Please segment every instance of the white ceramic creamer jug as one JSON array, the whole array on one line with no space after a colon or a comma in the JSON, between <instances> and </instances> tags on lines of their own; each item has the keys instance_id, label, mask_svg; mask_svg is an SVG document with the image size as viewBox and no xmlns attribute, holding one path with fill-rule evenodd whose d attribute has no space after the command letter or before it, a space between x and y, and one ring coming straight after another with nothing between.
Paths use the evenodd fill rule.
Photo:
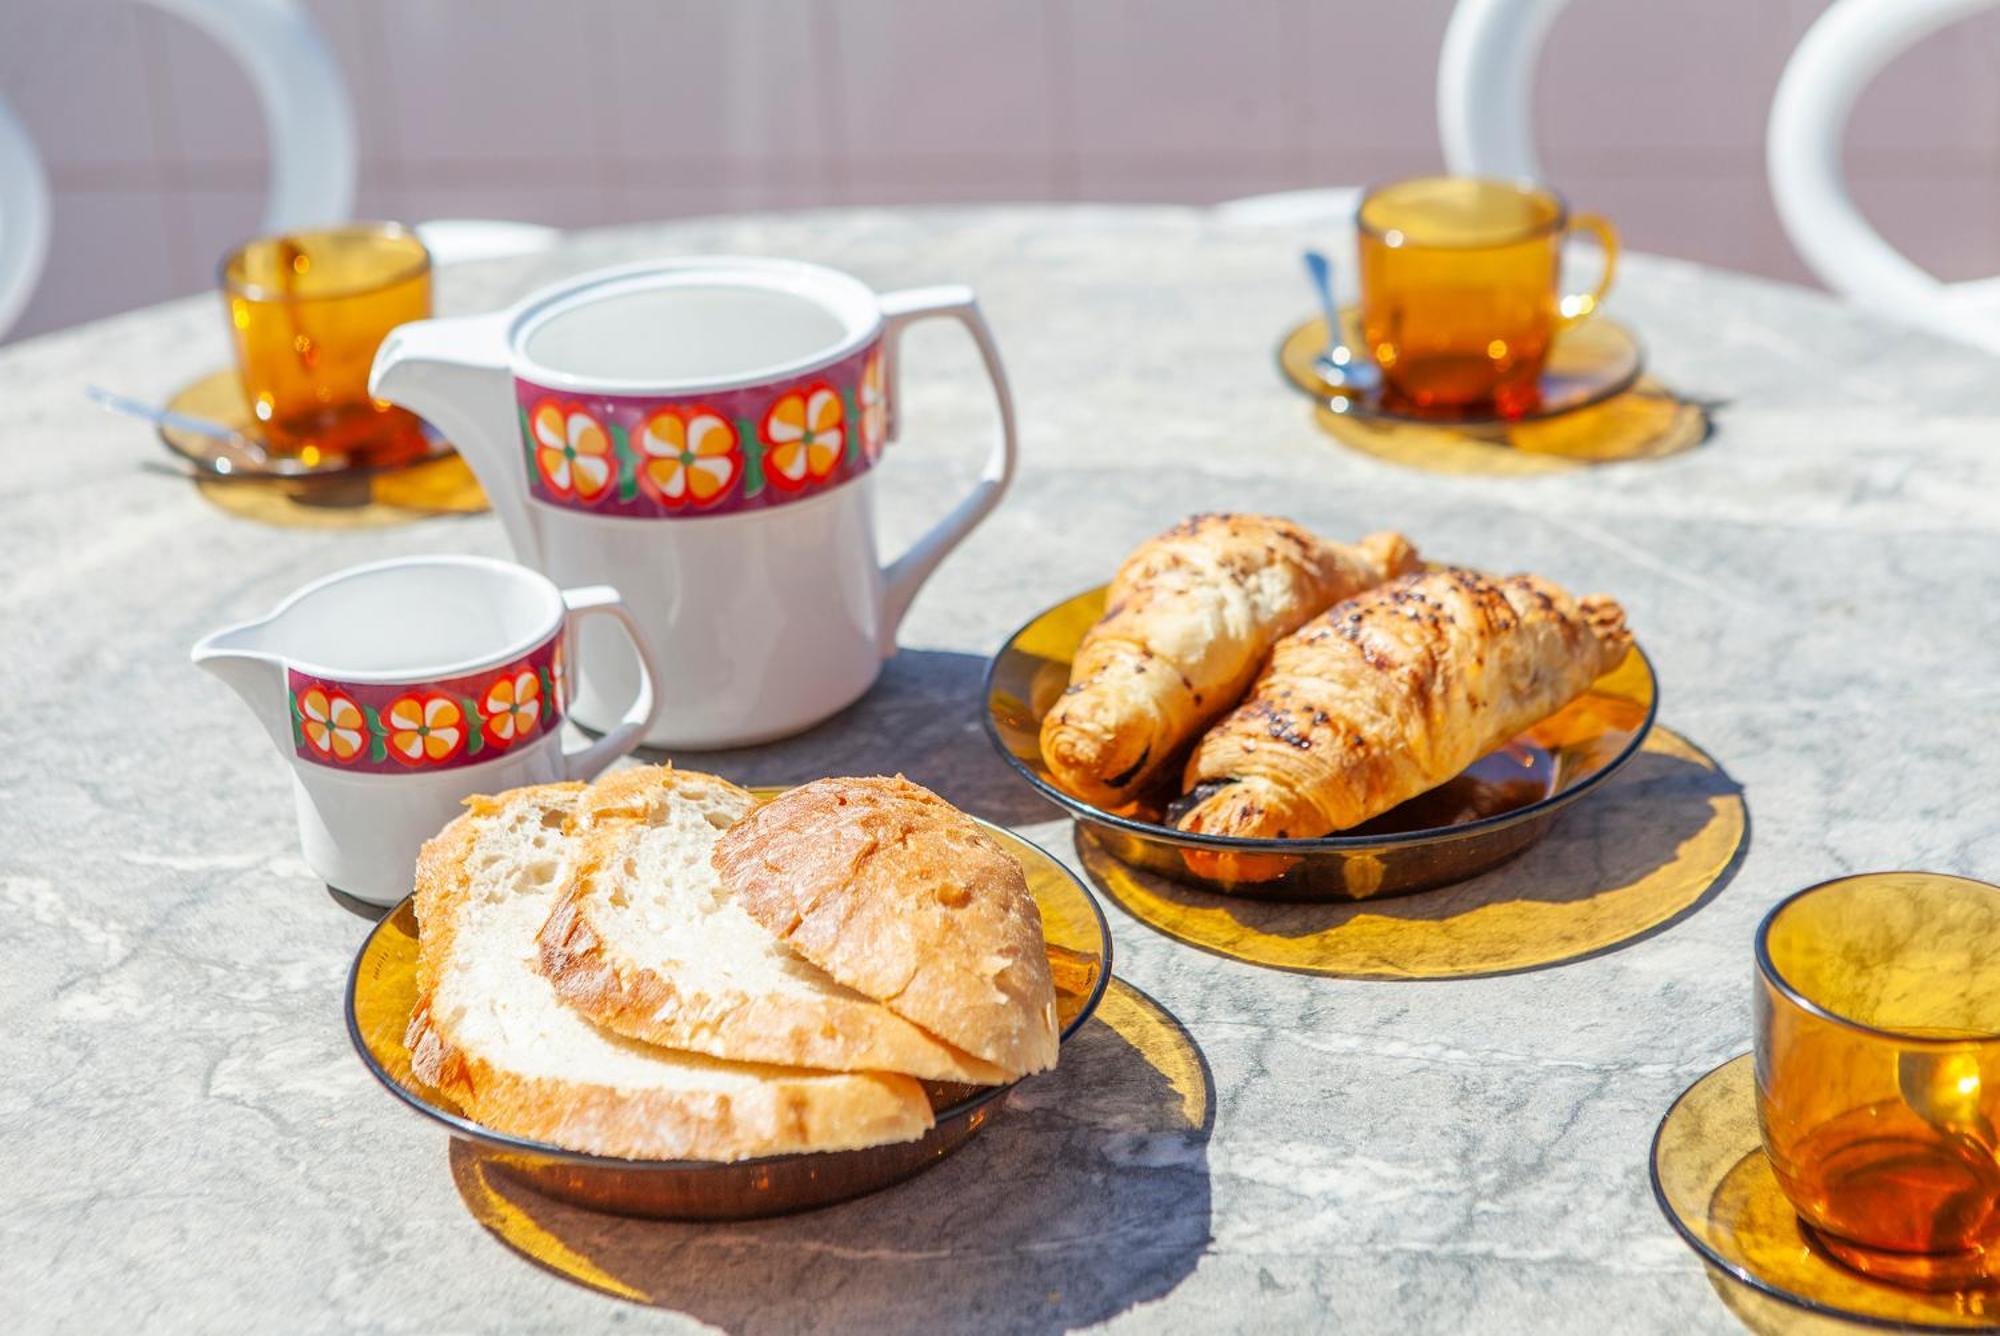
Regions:
<instances>
[{"instance_id":1,"label":"white ceramic creamer jug","mask_svg":"<svg viewBox=\"0 0 2000 1336\"><path fill-rule=\"evenodd\" d=\"M420 846L457 815L467 795L592 777L637 746L657 711L651 655L615 590L601 586L563 590L521 565L475 556L399 558L351 568L305 585L264 616L215 631L194 647L191 660L235 689L290 764L303 853L313 870L332 887L371 904L391 906L412 890L412 873ZM592 743L566 748L562 735L570 637L596 622L624 631L640 668L616 726Z\"/></svg>"},{"instance_id":2,"label":"white ceramic creamer jug","mask_svg":"<svg viewBox=\"0 0 2000 1336\"><path fill-rule=\"evenodd\" d=\"M1014 412L999 355L970 289L947 287L878 295L853 277L815 265L770 259L699 256L601 271L544 290L503 313L405 324L382 344L370 390L427 418L460 448L484 487L520 559L561 584L615 584L660 655L662 708L645 741L656 746L708 748L751 744L800 731L850 704L873 684L915 593L934 568L998 503L1015 470ZM998 400L1001 434L971 492L901 557L885 566L876 553L873 470L896 431L897 344L902 329L934 315L959 320L975 339ZM600 628L584 626L573 716L587 728L609 729L633 694L639 667L629 647Z\"/></svg>"}]
</instances>

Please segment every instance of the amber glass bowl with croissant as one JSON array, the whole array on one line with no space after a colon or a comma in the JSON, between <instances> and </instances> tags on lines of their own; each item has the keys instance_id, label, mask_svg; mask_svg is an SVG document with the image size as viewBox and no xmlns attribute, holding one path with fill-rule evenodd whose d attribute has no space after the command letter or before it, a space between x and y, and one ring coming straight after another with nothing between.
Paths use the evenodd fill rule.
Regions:
<instances>
[{"instance_id":1,"label":"amber glass bowl with croissant","mask_svg":"<svg viewBox=\"0 0 2000 1336\"><path fill-rule=\"evenodd\" d=\"M1879 873L1844 878L1808 889L1781 903L1765 920L1757 935L1756 1090L1762 1137L1779 1185L1817 1241L1839 1261L1878 1280L1931 1290L1989 1289L2000 1283L2000 990L2000 887L1937 873Z\"/></svg>"},{"instance_id":2,"label":"amber glass bowl with croissant","mask_svg":"<svg viewBox=\"0 0 2000 1336\"><path fill-rule=\"evenodd\" d=\"M1069 684L1072 660L1086 632L1105 613L1106 589L1100 586L1051 607L1017 631L990 662L986 682L986 730L1003 757L1044 796L1070 812L1112 855L1130 865L1221 894L1285 900L1358 900L1409 893L1456 882L1489 870L1526 849L1545 833L1567 805L1585 796L1637 752L1655 720L1657 691L1651 664L1636 646L1576 699L1475 763L1458 777L1346 832L1310 839L1259 839L1186 833L1163 819L1175 792L1150 793L1115 808L1098 807L1057 787L1041 754L1041 721ZM1166 782L1180 771L1170 765Z\"/></svg>"}]
</instances>

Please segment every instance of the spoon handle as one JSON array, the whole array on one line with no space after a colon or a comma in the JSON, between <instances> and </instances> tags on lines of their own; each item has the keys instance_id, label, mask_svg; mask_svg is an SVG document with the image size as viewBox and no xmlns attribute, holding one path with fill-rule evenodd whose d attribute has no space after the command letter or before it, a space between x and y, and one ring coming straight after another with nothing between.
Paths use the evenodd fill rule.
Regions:
<instances>
[{"instance_id":1,"label":"spoon handle","mask_svg":"<svg viewBox=\"0 0 2000 1336\"><path fill-rule=\"evenodd\" d=\"M1329 391L1336 397L1354 397L1374 392L1380 389L1380 374L1373 364L1345 344L1340 307L1334 295L1332 262L1318 249L1306 249L1302 257L1320 302L1327 331L1327 349L1318 357L1317 368Z\"/></svg>"},{"instance_id":2,"label":"spoon handle","mask_svg":"<svg viewBox=\"0 0 2000 1336\"><path fill-rule=\"evenodd\" d=\"M112 412L141 419L156 425L221 441L261 464L269 461L263 446L245 434L220 423L153 406L142 401L95 386L87 386L84 393L91 401Z\"/></svg>"},{"instance_id":3,"label":"spoon handle","mask_svg":"<svg viewBox=\"0 0 2000 1336\"><path fill-rule=\"evenodd\" d=\"M1340 329L1339 312L1334 295L1331 263L1323 253L1315 249L1308 249L1302 253L1304 262L1319 299L1323 315L1326 319L1330 339L1337 338Z\"/></svg>"}]
</instances>

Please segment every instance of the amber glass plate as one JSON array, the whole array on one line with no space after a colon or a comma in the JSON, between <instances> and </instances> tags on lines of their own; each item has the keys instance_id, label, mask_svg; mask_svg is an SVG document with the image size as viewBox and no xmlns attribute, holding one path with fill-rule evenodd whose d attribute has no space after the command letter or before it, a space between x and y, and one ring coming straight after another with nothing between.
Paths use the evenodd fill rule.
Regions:
<instances>
[{"instance_id":1,"label":"amber glass plate","mask_svg":"<svg viewBox=\"0 0 2000 1336\"><path fill-rule=\"evenodd\" d=\"M1068 684L1071 662L1084 634L1103 614L1104 586L1054 605L1017 631L990 662L986 679L987 731L1002 754L1033 787L1072 814L1106 851L1128 865L1226 895L1293 900L1358 900L1410 893L1467 879L1518 855L1545 834L1562 809L1599 785L1638 751L1655 720L1658 693L1650 663L1636 645L1620 665L1600 678L1579 698L1445 784L1345 833L1314 839L1256 839L1183 833L1160 820L1175 792L1163 791L1116 811L1102 810L1059 789L1040 755L1041 719ZM1210 875L1209 867L1224 863L1227 875Z\"/></svg>"},{"instance_id":2,"label":"amber glass plate","mask_svg":"<svg viewBox=\"0 0 2000 1336\"><path fill-rule=\"evenodd\" d=\"M1598 314L1556 334L1539 385L1539 398L1529 410L1504 416L1489 410L1422 409L1399 401L1393 391L1375 384L1345 391L1328 377L1324 360L1331 351L1325 318L1314 317L1288 331L1278 347L1278 365L1287 382L1329 411L1366 421L1479 427L1552 418L1609 400L1631 388L1638 380L1645 360L1638 339L1624 324ZM1342 346L1354 357L1361 346L1358 308L1348 307L1342 311Z\"/></svg>"},{"instance_id":3,"label":"amber glass plate","mask_svg":"<svg viewBox=\"0 0 2000 1336\"><path fill-rule=\"evenodd\" d=\"M1417 896L1313 903L1216 894L1133 867L1113 857L1081 823L1074 838L1082 868L1099 893L1146 926L1184 944L1245 964L1332 977L1411 980L1484 977L1570 962L1632 943L1692 913L1725 885L1740 861L1748 829L1747 807L1737 786L1712 758L1670 729L1656 725L1637 756L1588 803L1567 815L1562 836L1483 876Z\"/></svg>"},{"instance_id":4,"label":"amber glass plate","mask_svg":"<svg viewBox=\"0 0 2000 1336\"><path fill-rule=\"evenodd\" d=\"M1199 1047L1171 1012L1120 978L1112 978L1091 1021L1064 1046L1065 1071L1052 1072L1016 1124L995 1124L996 1135L972 1154L981 1162L946 1165L938 1179L841 1210L762 1221L750 1246L709 1247L686 1226L612 1218L551 1199L506 1174L469 1140L450 1141L450 1175L469 1214L497 1240L539 1268L603 1295L676 1312L708 1331L736 1333L820 1330L884 1333L928 1329L946 1333L981 1323L963 1315L1035 1313L1032 1330L1053 1332L1116 1316L1135 1304L1130 1284L1076 1283L1076 1250L1100 1242L1136 1255L1150 1277L1141 1295L1169 1290L1198 1255L1211 1217L1206 1151L1216 1113L1215 1083ZM977 1255L959 1251L949 1272L950 1320L940 1320L930 1241L962 1236L969 1217L981 1220ZM843 1291L829 1310L825 1286L806 1282L773 1289L774 1269L793 1259L822 1259L837 1267ZM1110 1175L1086 1170L1101 1150L1125 1148ZM1166 1198L1177 1216L1140 1239ZM1068 1279L1059 1297L1049 1288Z\"/></svg>"},{"instance_id":5,"label":"amber glass plate","mask_svg":"<svg viewBox=\"0 0 2000 1336\"><path fill-rule=\"evenodd\" d=\"M812 1209L875 1191L914 1175L959 1148L999 1110L1008 1087L930 1086L937 1123L917 1141L856 1150L774 1156L730 1163L638 1160L581 1153L487 1129L463 1116L450 1099L414 1077L404 1036L415 995L416 925L412 900L407 898L385 916L363 944L351 971L346 998L349 1035L365 1066L399 1099L478 1151L480 1158L552 1198L618 1214L667 1219L734 1221ZM1021 864L1041 913L1065 1045L1097 1008L1111 975L1112 941L1101 908L1075 875L1035 845L1003 829L981 823Z\"/></svg>"},{"instance_id":6,"label":"amber glass plate","mask_svg":"<svg viewBox=\"0 0 2000 1336\"><path fill-rule=\"evenodd\" d=\"M1655 1196L1671 1224L1708 1265L1711 1281L1728 1307L1755 1332L1784 1334L1859 1331L1947 1332L2000 1329L2000 1292L1932 1292L1896 1287L1863 1276L1837 1263L1807 1234L1781 1190L1761 1144L1756 1108L1754 1058L1746 1053L1709 1072L1679 1097L1661 1124L1653 1143L1651 1171Z\"/></svg>"}]
</instances>

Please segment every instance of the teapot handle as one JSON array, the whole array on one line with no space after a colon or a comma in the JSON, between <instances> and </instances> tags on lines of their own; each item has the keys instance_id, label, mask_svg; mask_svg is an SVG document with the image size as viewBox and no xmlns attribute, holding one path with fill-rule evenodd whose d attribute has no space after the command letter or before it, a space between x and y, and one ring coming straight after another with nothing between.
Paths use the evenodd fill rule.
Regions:
<instances>
[{"instance_id":1,"label":"teapot handle","mask_svg":"<svg viewBox=\"0 0 2000 1336\"><path fill-rule=\"evenodd\" d=\"M906 326L926 318L951 318L964 326L976 344L995 394L1001 432L974 486L949 513L909 547L903 555L884 568L885 595L880 634L880 649L884 659L894 654L897 629L921 586L941 561L994 509L1011 483L1016 469L1017 446L1015 411L1005 371L996 345L971 288L954 285L886 293L879 299L885 320L884 340L892 437L898 434L898 385L900 337Z\"/></svg>"},{"instance_id":2,"label":"teapot handle","mask_svg":"<svg viewBox=\"0 0 2000 1336\"><path fill-rule=\"evenodd\" d=\"M633 646L641 675L636 696L618 725L593 742L564 753L566 779L588 780L638 747L655 721L661 703L654 686L657 679L656 661L643 633L618 592L609 586L595 585L561 591L571 623L589 615L608 615L616 620ZM556 684L565 701L568 697L568 683Z\"/></svg>"}]
</instances>

